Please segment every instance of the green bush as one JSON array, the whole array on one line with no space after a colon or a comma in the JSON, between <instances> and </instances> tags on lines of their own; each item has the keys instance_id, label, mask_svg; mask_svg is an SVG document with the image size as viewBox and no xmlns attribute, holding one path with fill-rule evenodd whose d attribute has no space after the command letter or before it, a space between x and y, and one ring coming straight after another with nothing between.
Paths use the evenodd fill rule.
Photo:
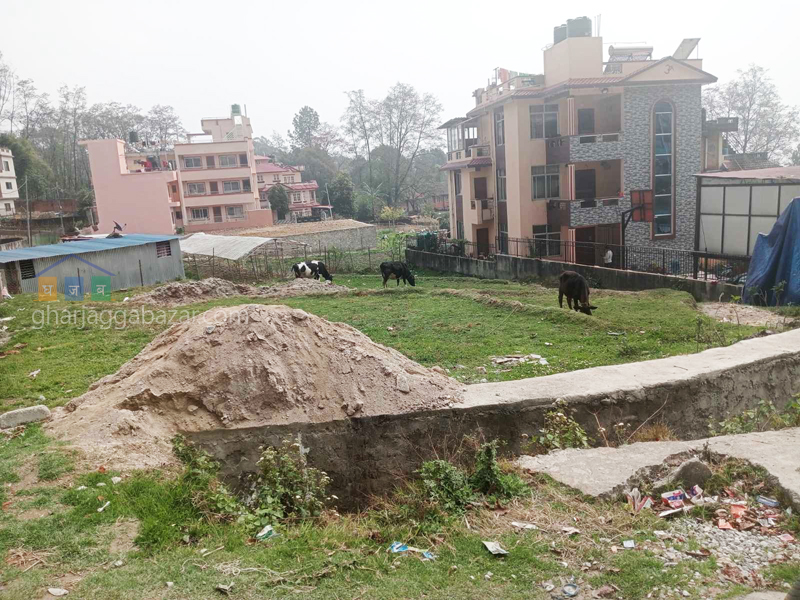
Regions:
<instances>
[{"instance_id":1,"label":"green bush","mask_svg":"<svg viewBox=\"0 0 800 600\"><path fill-rule=\"evenodd\" d=\"M555 408L546 413L544 426L536 440L545 453L554 450L569 448L589 448L589 438L585 430L571 416L575 411L568 408L566 401L558 400L555 404Z\"/></svg>"},{"instance_id":2,"label":"green bush","mask_svg":"<svg viewBox=\"0 0 800 600\"><path fill-rule=\"evenodd\" d=\"M429 499L438 503L445 511L458 513L463 512L467 505L474 497L467 474L459 468L444 460L434 460L423 463L422 468L418 471Z\"/></svg>"},{"instance_id":3,"label":"green bush","mask_svg":"<svg viewBox=\"0 0 800 600\"><path fill-rule=\"evenodd\" d=\"M507 499L524 494L528 491L528 487L520 477L513 473L503 473L497 461L497 453L499 445L498 439L481 445L476 456L474 472L470 478L470 483L474 489L486 495L498 498Z\"/></svg>"},{"instance_id":4,"label":"green bush","mask_svg":"<svg viewBox=\"0 0 800 600\"><path fill-rule=\"evenodd\" d=\"M775 430L800 426L800 396L795 396L782 413L778 411L774 404L767 400L761 400L755 408L748 410L717 423L713 421L708 422L711 436L740 434L760 431Z\"/></svg>"}]
</instances>

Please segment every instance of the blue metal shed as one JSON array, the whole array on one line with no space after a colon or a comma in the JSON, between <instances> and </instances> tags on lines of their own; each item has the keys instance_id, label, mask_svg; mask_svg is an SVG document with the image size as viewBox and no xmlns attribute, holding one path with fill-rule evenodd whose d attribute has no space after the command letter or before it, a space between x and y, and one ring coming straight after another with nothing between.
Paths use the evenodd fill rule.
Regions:
<instances>
[{"instance_id":1,"label":"blue metal shed","mask_svg":"<svg viewBox=\"0 0 800 600\"><path fill-rule=\"evenodd\" d=\"M64 277L77 277L84 279L84 289L90 289L90 277L95 276L111 276L111 291L115 290L158 283L184 277L184 272L178 236L166 235L131 234L116 238L97 238L0 252L0 260L10 293L36 293L38 289L38 276L57 277L57 291L64 293Z\"/></svg>"}]
</instances>

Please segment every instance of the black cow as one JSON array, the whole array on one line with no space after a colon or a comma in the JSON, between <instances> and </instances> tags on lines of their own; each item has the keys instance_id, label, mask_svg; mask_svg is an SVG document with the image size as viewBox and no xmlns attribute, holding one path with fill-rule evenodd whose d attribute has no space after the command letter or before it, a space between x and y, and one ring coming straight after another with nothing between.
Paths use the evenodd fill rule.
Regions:
<instances>
[{"instance_id":1,"label":"black cow","mask_svg":"<svg viewBox=\"0 0 800 600\"><path fill-rule=\"evenodd\" d=\"M589 297L590 289L584 277L573 271L563 271L559 277L559 304L563 309L563 298L566 294L569 308L591 316L593 310L598 308L589 304Z\"/></svg>"},{"instance_id":2,"label":"black cow","mask_svg":"<svg viewBox=\"0 0 800 600\"><path fill-rule=\"evenodd\" d=\"M292 266L292 270L294 273L296 278L313 278L316 280L320 280L320 275L329 282L332 282L333 278L329 273L324 263L317 260L312 260L307 263L303 261Z\"/></svg>"},{"instance_id":3,"label":"black cow","mask_svg":"<svg viewBox=\"0 0 800 600\"><path fill-rule=\"evenodd\" d=\"M406 263L402 262L394 261L392 262L384 262L380 264L380 270L383 277L383 287L386 288L388 279L392 278L396 280L398 286L401 279L402 279L405 285L407 283L415 287L415 280L414 276L410 271Z\"/></svg>"}]
</instances>

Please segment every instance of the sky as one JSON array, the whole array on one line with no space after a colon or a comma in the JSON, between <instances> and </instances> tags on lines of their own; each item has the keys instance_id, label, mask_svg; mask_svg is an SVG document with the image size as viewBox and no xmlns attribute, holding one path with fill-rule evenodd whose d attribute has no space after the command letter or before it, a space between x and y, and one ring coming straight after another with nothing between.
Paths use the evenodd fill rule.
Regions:
<instances>
[{"instance_id":1,"label":"sky","mask_svg":"<svg viewBox=\"0 0 800 600\"><path fill-rule=\"evenodd\" d=\"M32 79L38 88L54 95L61 84L85 86L89 103L115 101L146 109L155 104L173 105L189 132L198 132L201 117L227 117L232 103L245 105L256 135L269 135L275 130L285 136L294 114L305 104L316 109L322 121L338 124L347 103L345 91L363 89L368 97L382 97L394 83L403 82L435 95L443 105L443 120L462 115L473 106L472 91L485 85L497 66L521 72L542 73L542 48L552 40L553 27L577 16L599 17L605 53L609 44L644 42L653 46L655 59L672 54L683 38L700 36L699 53L704 69L725 82L752 63L767 67L786 104L800 104L800 90L795 43L800 15L800 2L709 2L676 0L657 2L535 2L415 0L388 1L239 1L175 0L124 2L113 0L1 0L0 5L0 51L19 76Z\"/></svg>"}]
</instances>

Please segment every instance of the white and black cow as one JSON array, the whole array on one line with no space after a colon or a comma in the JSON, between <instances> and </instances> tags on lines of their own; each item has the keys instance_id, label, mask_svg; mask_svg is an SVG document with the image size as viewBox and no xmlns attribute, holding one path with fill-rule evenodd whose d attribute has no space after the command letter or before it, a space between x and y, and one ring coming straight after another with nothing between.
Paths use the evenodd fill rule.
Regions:
<instances>
[{"instance_id":1,"label":"white and black cow","mask_svg":"<svg viewBox=\"0 0 800 600\"><path fill-rule=\"evenodd\" d=\"M405 286L406 282L412 286L415 286L415 280L414 276L410 271L406 263L402 262L395 261L391 262L384 262L380 264L380 270L383 277L383 287L387 287L387 281L391 278L396 279L398 287L401 279L402 279Z\"/></svg>"},{"instance_id":2,"label":"white and black cow","mask_svg":"<svg viewBox=\"0 0 800 600\"><path fill-rule=\"evenodd\" d=\"M333 278L328 271L325 265L322 261L314 260L306 262L304 261L293 265L292 268L296 278L314 278L315 280L319 280L321 276L328 281L332 282Z\"/></svg>"},{"instance_id":3,"label":"white and black cow","mask_svg":"<svg viewBox=\"0 0 800 600\"><path fill-rule=\"evenodd\" d=\"M566 295L569 308L591 316L592 310L596 310L597 306L592 306L589 302L589 296L590 290L588 284L583 276L573 271L563 271L559 277L559 304L563 309L563 297Z\"/></svg>"}]
</instances>

